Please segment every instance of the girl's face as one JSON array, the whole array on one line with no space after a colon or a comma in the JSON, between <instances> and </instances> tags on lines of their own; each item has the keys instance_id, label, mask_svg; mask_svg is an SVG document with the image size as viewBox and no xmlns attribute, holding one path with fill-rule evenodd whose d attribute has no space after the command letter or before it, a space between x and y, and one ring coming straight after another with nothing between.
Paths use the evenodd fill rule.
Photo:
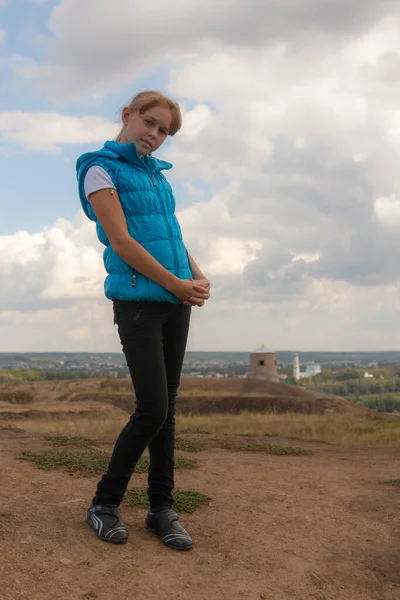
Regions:
<instances>
[{"instance_id":1,"label":"girl's face","mask_svg":"<svg viewBox=\"0 0 400 600\"><path fill-rule=\"evenodd\" d=\"M139 111L133 111L127 107L123 109L122 118L124 129L120 139L121 143L132 142L135 144L138 156L143 156L151 153L157 150L167 138L172 120L172 116L170 111L167 107L161 106L156 106L140 114Z\"/></svg>"}]
</instances>

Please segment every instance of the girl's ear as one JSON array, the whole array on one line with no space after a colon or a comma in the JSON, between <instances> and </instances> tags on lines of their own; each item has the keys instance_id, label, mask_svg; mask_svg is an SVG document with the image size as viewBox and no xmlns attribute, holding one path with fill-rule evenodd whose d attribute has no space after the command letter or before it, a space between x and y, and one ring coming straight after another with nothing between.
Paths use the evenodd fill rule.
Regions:
<instances>
[{"instance_id":1,"label":"girl's ear","mask_svg":"<svg viewBox=\"0 0 400 600\"><path fill-rule=\"evenodd\" d=\"M122 111L121 117L122 119L123 124L126 125L128 121L130 113L130 111L129 107L124 107Z\"/></svg>"}]
</instances>

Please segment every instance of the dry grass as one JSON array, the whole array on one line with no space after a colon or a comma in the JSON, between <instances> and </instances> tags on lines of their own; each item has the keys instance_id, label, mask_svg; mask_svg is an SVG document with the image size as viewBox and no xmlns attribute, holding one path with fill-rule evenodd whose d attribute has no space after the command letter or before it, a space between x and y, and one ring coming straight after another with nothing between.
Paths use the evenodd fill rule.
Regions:
<instances>
[{"instance_id":1,"label":"dry grass","mask_svg":"<svg viewBox=\"0 0 400 600\"><path fill-rule=\"evenodd\" d=\"M96 419L89 416L80 416L79 418L59 419L42 418L28 419L23 419L23 427L25 431L52 434L69 435L85 437L96 436L116 436L126 424L128 420L128 416L123 414L120 416L105 416L101 419Z\"/></svg>"},{"instance_id":2,"label":"dry grass","mask_svg":"<svg viewBox=\"0 0 400 600\"><path fill-rule=\"evenodd\" d=\"M344 414L317 415L285 414L265 414L243 413L239 415L223 414L214 415L184 416L178 417L178 431L192 432L201 431L213 434L254 435L264 435L350 446L400 446L400 420L386 415L372 413L364 415L350 413Z\"/></svg>"},{"instance_id":3,"label":"dry grass","mask_svg":"<svg viewBox=\"0 0 400 600\"><path fill-rule=\"evenodd\" d=\"M25 430L20 428L13 424L9 424L5 425L0 425L0 430L7 431L19 432L20 433L24 432Z\"/></svg>"},{"instance_id":4,"label":"dry grass","mask_svg":"<svg viewBox=\"0 0 400 600\"><path fill-rule=\"evenodd\" d=\"M228 434L235 435L264 435L350 446L400 446L400 418L370 412L366 414L350 413L343 414L307 415L290 413L282 414L249 413L233 414L216 414L193 416L177 415L177 433L208 433L220 435ZM99 419L83 416L76 419L24 419L22 423L24 430L51 434L70 435L85 437L98 436L116 436L127 422L127 416L113 414L108 417Z\"/></svg>"},{"instance_id":5,"label":"dry grass","mask_svg":"<svg viewBox=\"0 0 400 600\"><path fill-rule=\"evenodd\" d=\"M314 453L310 450L290 446L274 445L265 443L255 442L249 442L231 441L233 440L220 443L220 446L226 449L236 451L263 452L269 454L283 456L292 455L296 456L303 455L310 455Z\"/></svg>"}]
</instances>

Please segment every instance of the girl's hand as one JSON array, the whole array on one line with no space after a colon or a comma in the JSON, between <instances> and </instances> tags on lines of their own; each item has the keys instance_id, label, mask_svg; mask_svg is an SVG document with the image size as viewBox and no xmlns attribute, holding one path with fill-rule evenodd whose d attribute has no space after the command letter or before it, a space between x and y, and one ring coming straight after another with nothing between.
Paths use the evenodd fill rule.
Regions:
<instances>
[{"instance_id":1,"label":"girl's hand","mask_svg":"<svg viewBox=\"0 0 400 600\"><path fill-rule=\"evenodd\" d=\"M210 291L209 293L210 283L206 280L200 280L194 281L193 279L183 280L178 278L174 286L170 291L185 304L190 306L193 305L198 305L202 306L206 300L210 297Z\"/></svg>"},{"instance_id":2,"label":"girl's hand","mask_svg":"<svg viewBox=\"0 0 400 600\"><path fill-rule=\"evenodd\" d=\"M198 298L194 297L192 297L188 300L183 303L187 306L196 306L200 307L204 306L205 302L205 299ZM210 291L210 281L206 279L201 279L203 280L194 280L198 283L204 285L204 287L208 289L209 293ZM195 286L194 290L198 290L197 286ZM208 298L209 296L210 298L210 292L209 294Z\"/></svg>"}]
</instances>

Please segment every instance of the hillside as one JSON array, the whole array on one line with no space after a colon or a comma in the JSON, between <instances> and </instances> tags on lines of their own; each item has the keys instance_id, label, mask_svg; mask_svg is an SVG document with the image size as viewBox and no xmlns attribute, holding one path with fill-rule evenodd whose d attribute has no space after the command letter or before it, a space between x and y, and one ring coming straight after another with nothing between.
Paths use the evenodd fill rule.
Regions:
<instances>
[{"instance_id":1,"label":"hillside","mask_svg":"<svg viewBox=\"0 0 400 600\"><path fill-rule=\"evenodd\" d=\"M177 411L183 414L228 412L237 413L242 411L261 412L319 414L357 412L365 412L365 410L339 397L317 392L307 391L300 387L277 383L235 378L214 379L208 378L183 378L177 404ZM0 386L0 412L9 412L10 405L19 406L18 410L12 409L21 419L24 415L32 416L31 404L56 403L60 410L66 410L66 404L82 405L82 411L87 410L87 403L107 403L131 413L135 405L131 380L105 379L46 382L29 382L17 384L4 384ZM41 410L38 405L35 410Z\"/></svg>"},{"instance_id":2,"label":"hillside","mask_svg":"<svg viewBox=\"0 0 400 600\"><path fill-rule=\"evenodd\" d=\"M397 533L398 517L400 419L360 409L339 398L312 394L298 387L236 379L183 379L179 407L175 458L176 491L181 521L193 535L194 549L183 556L164 547L144 529L148 456L144 456L131 482L121 511L130 533L127 545L115 549L97 540L85 522L85 512L97 481L107 465L114 441L135 404L130 381L100 380L40 382L0 386L0 449L2 460L0 495L0 541L5 549L0 566L1 600L124 600L131 597L149 600L167 599L226 600L397 600L400 593L400 568Z\"/></svg>"}]
</instances>

